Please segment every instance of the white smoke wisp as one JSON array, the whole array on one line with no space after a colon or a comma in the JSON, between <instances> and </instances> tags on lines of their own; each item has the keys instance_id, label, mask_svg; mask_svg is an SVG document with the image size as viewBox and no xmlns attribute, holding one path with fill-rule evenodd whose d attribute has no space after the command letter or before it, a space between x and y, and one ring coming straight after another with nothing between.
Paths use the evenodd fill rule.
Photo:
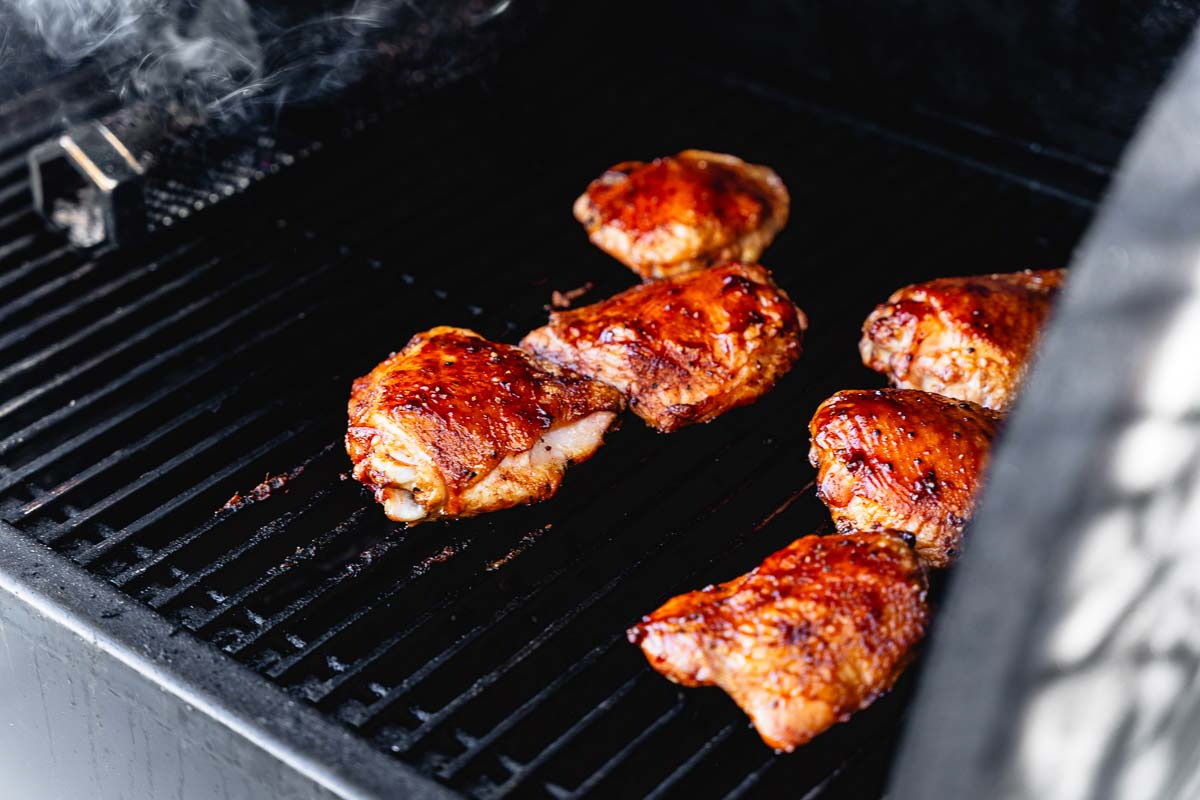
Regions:
<instances>
[{"instance_id":1,"label":"white smoke wisp","mask_svg":"<svg viewBox=\"0 0 1200 800\"><path fill-rule=\"evenodd\" d=\"M123 100L178 105L214 118L240 115L253 107L278 107L289 101L307 101L326 97L351 84L388 50L387 36L420 40L434 25L429 12L414 0L355 0L342 9L296 20L297 5L284 3L252 10L245 0L0 0L0 15L6 6L16 13L7 15L43 42L47 55L69 66L90 59L105 69L113 89ZM456 3L443 3L433 16L454 10Z\"/></svg>"},{"instance_id":2,"label":"white smoke wisp","mask_svg":"<svg viewBox=\"0 0 1200 800\"><path fill-rule=\"evenodd\" d=\"M93 58L107 72L115 91L123 98L159 103L176 102L201 110L217 98L261 79L263 54L246 0L0 0L11 7L20 21L44 43L47 55L69 66Z\"/></svg>"},{"instance_id":3,"label":"white smoke wisp","mask_svg":"<svg viewBox=\"0 0 1200 800\"><path fill-rule=\"evenodd\" d=\"M176 101L196 109L214 110L220 99L261 81L264 65L264 52L257 35L250 10L243 0L205 0L195 6L190 18L176 16L160 23L152 33L145 52L130 71L122 89L136 98L155 102Z\"/></svg>"},{"instance_id":4,"label":"white smoke wisp","mask_svg":"<svg viewBox=\"0 0 1200 800\"><path fill-rule=\"evenodd\" d=\"M103 49L111 48L120 49L128 43L143 38L146 20L161 13L163 4L155 0L4 0L45 44L48 53L58 60L68 63L76 63Z\"/></svg>"}]
</instances>

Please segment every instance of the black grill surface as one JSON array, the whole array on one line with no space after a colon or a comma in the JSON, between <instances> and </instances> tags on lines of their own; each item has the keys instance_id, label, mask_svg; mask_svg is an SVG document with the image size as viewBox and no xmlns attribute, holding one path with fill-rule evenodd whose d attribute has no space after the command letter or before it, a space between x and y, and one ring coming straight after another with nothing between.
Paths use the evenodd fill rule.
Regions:
<instances>
[{"instance_id":1,"label":"black grill surface","mask_svg":"<svg viewBox=\"0 0 1200 800\"><path fill-rule=\"evenodd\" d=\"M681 690L655 674L623 636L627 626L673 594L735 576L800 535L829 529L807 461L807 421L819 402L837 389L881 385L857 360L858 325L873 306L902 284L943 275L1064 265L1106 176L1082 167L1033 157L1017 146L932 118L911 118L903 136L764 85L735 84L677 64L563 80L511 70L397 114L223 207L197 214L131 250L80 254L43 229L31 211L22 153L51 126L7 138L0 159L0 517L201 639L413 767L470 796L734 797L774 792L862 797L881 792L912 678L874 707L788 757L771 753L720 690ZM793 194L792 221L763 259L811 319L800 365L766 399L705 426L657 436L631 417L592 460L574 469L553 501L474 520L405 529L389 522L347 472L342 440L349 384L417 332L436 324L462 325L510 343L544 320L552 291L594 283L586 303L631 285L632 274L590 246L569 212L575 195L605 166L689 147L730 151L777 168Z\"/></svg>"}]
</instances>

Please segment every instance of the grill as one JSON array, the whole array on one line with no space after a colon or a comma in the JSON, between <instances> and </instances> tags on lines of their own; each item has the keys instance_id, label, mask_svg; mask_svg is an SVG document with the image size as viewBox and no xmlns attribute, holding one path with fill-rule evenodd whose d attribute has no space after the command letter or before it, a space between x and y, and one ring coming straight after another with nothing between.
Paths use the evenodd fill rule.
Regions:
<instances>
[{"instance_id":1,"label":"grill","mask_svg":"<svg viewBox=\"0 0 1200 800\"><path fill-rule=\"evenodd\" d=\"M122 249L81 252L44 230L32 210L24 154L55 125L30 126L4 141L0 163L0 520L172 623L181 648L215 649L215 675L300 704L408 768L468 797L701 796L875 796L882 792L915 671L889 697L789 757L768 751L732 702L716 689L682 691L654 674L622 632L672 594L737 575L800 535L829 528L807 461L807 417L836 389L880 385L856 358L857 327L873 305L901 284L942 275L1065 265L1108 175L1103 170L1037 153L982 130L919 111L868 122L821 96L714 76L698 65L674 62L559 80L517 58L492 75L387 116L251 190ZM659 437L630 418L593 460L574 469L552 502L473 520L403 529L389 522L347 473L341 441L349 383L416 332L436 324L462 325L509 343L543 321L552 291L595 283L585 303L629 286L632 275L588 244L568 210L584 183L611 162L680 150L688 146L730 151L777 169L793 193L793 221L763 259L811 319L800 365L764 400L709 425Z\"/></svg>"}]
</instances>

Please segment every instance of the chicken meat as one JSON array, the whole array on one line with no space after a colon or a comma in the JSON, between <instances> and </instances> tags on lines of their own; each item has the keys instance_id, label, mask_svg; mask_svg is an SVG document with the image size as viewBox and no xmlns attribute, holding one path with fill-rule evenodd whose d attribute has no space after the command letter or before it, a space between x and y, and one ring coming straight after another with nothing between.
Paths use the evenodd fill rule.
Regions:
<instances>
[{"instance_id":1,"label":"chicken meat","mask_svg":"<svg viewBox=\"0 0 1200 800\"><path fill-rule=\"evenodd\" d=\"M574 205L575 216L585 227L592 242L648 280L676 275L731 260L754 262L788 220L789 196L780 178L767 167L749 164L734 156L698 150L689 150L649 162L626 162L613 166L591 184Z\"/></svg>"},{"instance_id":2,"label":"chicken meat","mask_svg":"<svg viewBox=\"0 0 1200 800\"><path fill-rule=\"evenodd\" d=\"M603 436L623 409L623 400L615 389L537 358L516 347L494 343L465 328L438 327L413 337L406 346L353 383L346 446L354 466L352 476L372 489L390 519L411 524L434 518L464 517L543 500L557 492L568 465L588 459L603 442Z\"/></svg>"},{"instance_id":3,"label":"chicken meat","mask_svg":"<svg viewBox=\"0 0 1200 800\"><path fill-rule=\"evenodd\" d=\"M860 351L864 364L888 376L896 387L931 391L1004 411L1013 403L1030 362L1040 332L1067 274L1062 269L939 279L902 288L874 310L864 323Z\"/></svg>"},{"instance_id":4,"label":"chicken meat","mask_svg":"<svg viewBox=\"0 0 1200 800\"><path fill-rule=\"evenodd\" d=\"M971 515L1001 415L976 404L914 389L840 391L820 405L810 423L811 446L810 460L818 470L818 496L827 505L839 530L898 530L914 536L917 553L932 567L948 567L960 550L964 527Z\"/></svg>"},{"instance_id":5,"label":"chicken meat","mask_svg":"<svg viewBox=\"0 0 1200 800\"><path fill-rule=\"evenodd\" d=\"M758 568L729 582L674 597L628 631L631 642L639 645L656 671L684 686L718 685L747 713L767 745L789 752L864 707L889 690L912 657L914 645L922 638L928 620L924 566L902 537L889 531L825 536L806 536L768 557Z\"/></svg>"},{"instance_id":6,"label":"chicken meat","mask_svg":"<svg viewBox=\"0 0 1200 800\"><path fill-rule=\"evenodd\" d=\"M551 314L549 324L530 332L520 344L531 352L617 388L627 398L631 409L657 430L668 433L689 424L706 422L735 407L751 403L771 389L799 358L806 318L762 266L733 263L681 276L643 284L595 304Z\"/></svg>"}]
</instances>

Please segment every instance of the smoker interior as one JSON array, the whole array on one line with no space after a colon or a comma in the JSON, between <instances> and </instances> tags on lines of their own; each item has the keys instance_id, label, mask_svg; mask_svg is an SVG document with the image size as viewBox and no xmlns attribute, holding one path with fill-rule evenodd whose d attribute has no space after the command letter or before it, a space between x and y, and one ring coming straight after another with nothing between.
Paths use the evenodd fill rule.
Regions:
<instances>
[{"instance_id":1,"label":"smoker interior","mask_svg":"<svg viewBox=\"0 0 1200 800\"><path fill-rule=\"evenodd\" d=\"M1049 157L997 136L927 114L875 120L821 93L719 76L686 61L608 62L563 73L515 56L489 76L427 99L343 138L295 169L257 185L238 201L191 217L131 248L89 254L69 248L31 213L24 154L54 124L32 125L6 139L0 163L0 519L150 607L192 637L227 654L227 667L278 686L408 765L468 796L776 796L878 796L882 791L916 669L888 697L790 756L771 753L730 700L717 689L682 690L655 674L623 635L628 625L675 593L733 577L801 535L830 529L814 491L805 426L817 403L838 389L882 385L857 359L860 320L896 287L935 276L1064 266L1107 179L1104 171ZM632 285L632 274L590 245L569 212L575 196L604 166L688 147L729 151L776 168L793 193L792 222L762 259L811 319L802 361L768 397L709 424L662 437L630 417L592 460L571 470L559 495L547 503L466 521L405 528L388 522L348 472L342 441L349 384L418 331L437 324L463 325L508 343L543 321L553 291L593 284L585 303ZM270 475L274 489L253 492Z\"/></svg>"}]
</instances>

